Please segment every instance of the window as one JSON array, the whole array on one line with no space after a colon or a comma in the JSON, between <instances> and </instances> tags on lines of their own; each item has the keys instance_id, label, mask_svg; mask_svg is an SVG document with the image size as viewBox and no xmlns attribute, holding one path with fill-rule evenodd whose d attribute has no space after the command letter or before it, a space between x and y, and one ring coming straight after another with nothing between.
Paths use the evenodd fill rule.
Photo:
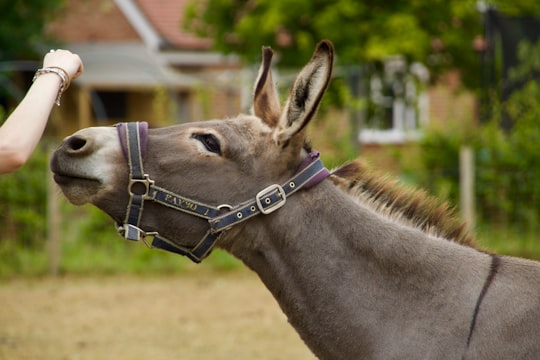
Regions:
<instances>
[{"instance_id":1,"label":"window","mask_svg":"<svg viewBox=\"0 0 540 360\"><path fill-rule=\"evenodd\" d=\"M427 122L428 110L428 100L427 95L423 90L429 78L427 69L421 63L413 63L409 67L403 57L397 56L391 58L384 63L381 69L374 70L369 77L368 88L368 99L364 125L359 134L359 142L364 143L400 143L411 140L419 139L421 126Z\"/></svg>"}]
</instances>

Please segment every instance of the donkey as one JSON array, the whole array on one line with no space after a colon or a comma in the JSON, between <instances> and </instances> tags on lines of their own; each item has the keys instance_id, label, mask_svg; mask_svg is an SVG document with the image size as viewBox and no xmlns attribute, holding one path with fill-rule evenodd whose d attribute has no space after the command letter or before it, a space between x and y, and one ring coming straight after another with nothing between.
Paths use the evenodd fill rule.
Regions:
<instances>
[{"instance_id":1,"label":"donkey","mask_svg":"<svg viewBox=\"0 0 540 360\"><path fill-rule=\"evenodd\" d=\"M164 128L148 129L146 123L127 123L116 126L82 129L63 141L50 161L54 178L67 198L74 204L92 203L110 215L125 238L145 241L151 246L183 254L199 263L216 246L229 252L255 271L277 301L291 324L314 354L321 359L540 359L540 263L524 259L489 254L473 247L460 224L445 225L446 210L422 203L422 197L404 195L361 175L363 170L354 161L331 173L323 166L316 152L306 146L306 127L313 118L331 77L334 51L330 41L321 41L311 59L298 75L282 109L272 78L271 65L272 49L263 47L262 65L255 84L252 112L232 118L176 125Z\"/></svg>"}]
</instances>

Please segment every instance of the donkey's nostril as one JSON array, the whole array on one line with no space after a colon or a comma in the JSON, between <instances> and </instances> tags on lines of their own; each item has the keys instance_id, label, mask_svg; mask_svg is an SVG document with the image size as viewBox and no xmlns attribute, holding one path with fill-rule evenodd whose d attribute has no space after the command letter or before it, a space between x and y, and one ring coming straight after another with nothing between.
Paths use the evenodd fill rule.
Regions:
<instances>
[{"instance_id":1,"label":"donkey's nostril","mask_svg":"<svg viewBox=\"0 0 540 360\"><path fill-rule=\"evenodd\" d=\"M87 144L87 140L85 138L78 136L72 136L65 140L65 145L68 150L68 151L77 152L83 151L83 150Z\"/></svg>"}]
</instances>

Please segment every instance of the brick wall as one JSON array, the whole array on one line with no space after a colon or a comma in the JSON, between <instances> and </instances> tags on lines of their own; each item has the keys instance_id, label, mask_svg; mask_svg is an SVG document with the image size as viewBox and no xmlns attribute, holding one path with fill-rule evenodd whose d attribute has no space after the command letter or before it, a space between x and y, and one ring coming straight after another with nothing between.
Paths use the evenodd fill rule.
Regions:
<instances>
[{"instance_id":1,"label":"brick wall","mask_svg":"<svg viewBox=\"0 0 540 360\"><path fill-rule=\"evenodd\" d=\"M428 89L430 109L429 116L429 121L431 126L443 126L449 122L463 124L477 121L476 106L476 98L473 93L461 88L459 76L458 72L450 72L437 81L439 82Z\"/></svg>"},{"instance_id":2,"label":"brick wall","mask_svg":"<svg viewBox=\"0 0 540 360\"><path fill-rule=\"evenodd\" d=\"M103 42L126 41L140 41L138 34L115 4L113 0L67 0L64 8L61 14L52 22L48 25L47 29L48 33L60 41L69 42L87 42L98 41Z\"/></svg>"}]
</instances>

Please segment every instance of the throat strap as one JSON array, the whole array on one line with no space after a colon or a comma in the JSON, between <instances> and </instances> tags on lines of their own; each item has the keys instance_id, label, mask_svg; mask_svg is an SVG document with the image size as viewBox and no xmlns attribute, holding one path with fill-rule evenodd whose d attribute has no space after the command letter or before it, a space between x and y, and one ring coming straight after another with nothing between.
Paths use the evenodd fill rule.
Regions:
<instances>
[{"instance_id":1,"label":"throat strap","mask_svg":"<svg viewBox=\"0 0 540 360\"><path fill-rule=\"evenodd\" d=\"M323 165L318 152L312 152L309 156L309 162L303 169L287 182L281 185L274 184L267 187L259 192L254 199L238 206L238 207L225 214L209 220L213 232L223 231L258 214L270 214L284 205L288 197L309 184L311 187L320 182L326 178L330 173Z\"/></svg>"}]
</instances>

